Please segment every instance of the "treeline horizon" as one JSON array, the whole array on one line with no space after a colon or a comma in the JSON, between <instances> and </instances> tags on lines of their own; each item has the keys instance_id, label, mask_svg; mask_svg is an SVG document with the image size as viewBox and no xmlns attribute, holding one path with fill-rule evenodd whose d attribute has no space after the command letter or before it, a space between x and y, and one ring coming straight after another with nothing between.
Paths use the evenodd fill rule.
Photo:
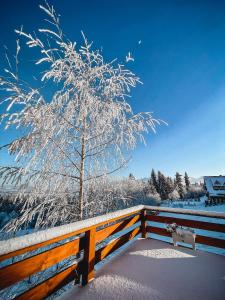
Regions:
<instances>
[{"instance_id":1,"label":"treeline horizon","mask_svg":"<svg viewBox=\"0 0 225 300\"><path fill-rule=\"evenodd\" d=\"M178 172L176 172L174 177L168 176L167 176L160 171L155 171L153 168L152 170L149 178L146 178L147 180L149 192L153 195L157 195L159 196L161 200L172 199L181 199L186 198L186 196L190 194L191 190L190 191L191 186L193 186L190 181L190 178L186 171L183 175ZM135 179L135 177L131 172L128 177L130 180Z\"/></svg>"}]
</instances>

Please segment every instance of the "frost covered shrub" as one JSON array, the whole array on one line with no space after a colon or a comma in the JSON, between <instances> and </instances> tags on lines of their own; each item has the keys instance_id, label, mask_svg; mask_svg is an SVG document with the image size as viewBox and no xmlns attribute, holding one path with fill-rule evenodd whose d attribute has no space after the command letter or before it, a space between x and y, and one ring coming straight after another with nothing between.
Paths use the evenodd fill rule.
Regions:
<instances>
[{"instance_id":1,"label":"frost covered shrub","mask_svg":"<svg viewBox=\"0 0 225 300\"><path fill-rule=\"evenodd\" d=\"M20 203L19 205L18 201L15 201L14 197L10 194L5 194L0 196L0 230L9 222L13 219L17 218L19 214L19 212L21 208Z\"/></svg>"},{"instance_id":2,"label":"frost covered shrub","mask_svg":"<svg viewBox=\"0 0 225 300\"><path fill-rule=\"evenodd\" d=\"M93 187L89 192L88 201L85 206L88 207L86 213L86 217L91 217L95 215L108 213L109 212L114 211L141 204L156 205L160 202L160 198L158 194L153 194L146 192L146 183L141 180L121 179L123 180L110 180L106 177L101 183L101 185Z\"/></svg>"},{"instance_id":3,"label":"frost covered shrub","mask_svg":"<svg viewBox=\"0 0 225 300\"><path fill-rule=\"evenodd\" d=\"M177 190L176 189L169 194L169 199L174 200L176 200L180 199L180 196Z\"/></svg>"},{"instance_id":4,"label":"frost covered shrub","mask_svg":"<svg viewBox=\"0 0 225 300\"><path fill-rule=\"evenodd\" d=\"M196 186L192 185L193 186L190 186L188 191L185 195L185 198L188 199L199 198L205 195L206 194L206 190L205 192L204 187L200 185L201 186Z\"/></svg>"}]
</instances>

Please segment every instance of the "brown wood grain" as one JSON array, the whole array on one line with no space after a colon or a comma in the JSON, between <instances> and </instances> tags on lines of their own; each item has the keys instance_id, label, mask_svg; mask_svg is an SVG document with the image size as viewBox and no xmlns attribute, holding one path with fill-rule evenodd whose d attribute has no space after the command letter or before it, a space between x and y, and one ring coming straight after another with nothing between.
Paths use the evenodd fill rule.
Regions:
<instances>
[{"instance_id":1,"label":"brown wood grain","mask_svg":"<svg viewBox=\"0 0 225 300\"><path fill-rule=\"evenodd\" d=\"M168 224L175 223L179 225L184 226L206 230L221 232L225 233L225 224L212 223L203 221L191 220L184 219L173 217L162 216L154 215L147 215L146 217L148 221L164 223Z\"/></svg>"},{"instance_id":2,"label":"brown wood grain","mask_svg":"<svg viewBox=\"0 0 225 300\"><path fill-rule=\"evenodd\" d=\"M147 224L146 219L146 210L143 210L141 214L141 226L142 238L147 238L147 233L146 228Z\"/></svg>"},{"instance_id":3,"label":"brown wood grain","mask_svg":"<svg viewBox=\"0 0 225 300\"><path fill-rule=\"evenodd\" d=\"M49 296L53 293L60 289L67 284L76 278L76 274L75 271L77 267L77 265L75 264L62 271L48 279L40 283L34 287L20 295L15 298L17 300L37 300L44 299Z\"/></svg>"},{"instance_id":4,"label":"brown wood grain","mask_svg":"<svg viewBox=\"0 0 225 300\"><path fill-rule=\"evenodd\" d=\"M211 246L225 249L225 240L220 239L216 238L203 236L199 235L197 235L196 238L196 243L203 244Z\"/></svg>"},{"instance_id":5,"label":"brown wood grain","mask_svg":"<svg viewBox=\"0 0 225 300\"><path fill-rule=\"evenodd\" d=\"M113 218L106 221L101 222L96 225L91 226L83 228L67 234L39 243L36 244L31 246L25 247L21 249L16 250L6 254L0 255L0 262L2 261L25 253L54 243L65 239L82 233L93 228L99 227L104 225L109 224L115 221L120 220L129 216L135 215L141 212L141 210L138 210L131 213L124 214L123 216Z\"/></svg>"},{"instance_id":6,"label":"brown wood grain","mask_svg":"<svg viewBox=\"0 0 225 300\"><path fill-rule=\"evenodd\" d=\"M157 227L149 226L148 227L147 225L146 230L148 233L152 233L164 236L171 237L171 233L169 233L166 229Z\"/></svg>"},{"instance_id":7,"label":"brown wood grain","mask_svg":"<svg viewBox=\"0 0 225 300\"><path fill-rule=\"evenodd\" d=\"M0 262L7 259L32 251L49 245L63 240L70 237L74 236L82 232L83 232L83 228L82 230L78 231L63 235L59 237L51 239L47 241L30 246L14 251L6 254L0 255Z\"/></svg>"},{"instance_id":8,"label":"brown wood grain","mask_svg":"<svg viewBox=\"0 0 225 300\"><path fill-rule=\"evenodd\" d=\"M82 265L82 285L86 285L88 282L94 278L94 274L95 256L95 240L96 230L97 229L93 228L92 229L86 232L85 235L85 242L84 253L84 257Z\"/></svg>"},{"instance_id":9,"label":"brown wood grain","mask_svg":"<svg viewBox=\"0 0 225 300\"><path fill-rule=\"evenodd\" d=\"M113 240L110 242L105 246L96 251L95 260L95 264L96 264L101 261L110 254L114 251L122 246L130 240L131 240L136 236L141 233L141 229L142 228L138 227L134 229L125 234L118 238Z\"/></svg>"},{"instance_id":10,"label":"brown wood grain","mask_svg":"<svg viewBox=\"0 0 225 300\"><path fill-rule=\"evenodd\" d=\"M80 239L76 239L76 240L69 242L31 257L2 268L0 270L0 279L1 277L0 285L0 289L2 289L18 282L37 272L42 271L72 255L74 255L79 252L79 247Z\"/></svg>"},{"instance_id":11,"label":"brown wood grain","mask_svg":"<svg viewBox=\"0 0 225 300\"><path fill-rule=\"evenodd\" d=\"M117 223L109 226L100 230L96 232L96 243L100 243L101 241L118 232L122 230L126 229L130 227L136 223L140 221L140 215L135 215L137 216L132 217Z\"/></svg>"}]
</instances>

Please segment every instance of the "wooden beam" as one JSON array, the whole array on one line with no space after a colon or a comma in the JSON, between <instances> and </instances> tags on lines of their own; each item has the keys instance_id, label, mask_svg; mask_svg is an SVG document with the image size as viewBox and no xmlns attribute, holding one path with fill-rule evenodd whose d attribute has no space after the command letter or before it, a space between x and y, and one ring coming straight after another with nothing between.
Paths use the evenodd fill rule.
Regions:
<instances>
[{"instance_id":1,"label":"wooden beam","mask_svg":"<svg viewBox=\"0 0 225 300\"><path fill-rule=\"evenodd\" d=\"M35 300L44 299L60 289L64 286L66 285L76 278L76 274L75 269L76 271L77 265L75 264L71 266L60 272L48 279L40 283L34 287L20 295L15 298L17 300Z\"/></svg>"},{"instance_id":2,"label":"wooden beam","mask_svg":"<svg viewBox=\"0 0 225 300\"><path fill-rule=\"evenodd\" d=\"M196 243L203 244L214 247L222 248L225 249L225 240L220 239L212 237L203 236L199 235L197 235L196 238Z\"/></svg>"},{"instance_id":3,"label":"wooden beam","mask_svg":"<svg viewBox=\"0 0 225 300\"><path fill-rule=\"evenodd\" d=\"M0 286L0 290L5 288L20 281L37 272L42 271L59 262L69 257L78 253L79 249L80 238L56 247L39 254L33 256L7 266L0 269L0 279L1 277Z\"/></svg>"},{"instance_id":4,"label":"wooden beam","mask_svg":"<svg viewBox=\"0 0 225 300\"><path fill-rule=\"evenodd\" d=\"M141 229L142 228L138 227L134 229L125 234L118 238L111 241L105 246L97 250L95 258L95 264L96 264L101 261L110 254L125 244L130 240L131 240L136 236L141 233Z\"/></svg>"},{"instance_id":5,"label":"wooden beam","mask_svg":"<svg viewBox=\"0 0 225 300\"><path fill-rule=\"evenodd\" d=\"M196 238L196 243L202 244L206 245L220 248L224 248L225 250L225 240L212 237L203 236L201 235L197 235ZM167 230L163 228L160 228L151 226L147 226L147 232L155 234L164 236L171 237L171 233L167 232Z\"/></svg>"},{"instance_id":6,"label":"wooden beam","mask_svg":"<svg viewBox=\"0 0 225 300\"><path fill-rule=\"evenodd\" d=\"M201 221L177 218L175 217L171 217L155 215L146 215L147 222L148 221L163 223L167 224L176 223L177 225L184 226L206 230L221 232L225 233L225 224L212 223L210 222Z\"/></svg>"},{"instance_id":7,"label":"wooden beam","mask_svg":"<svg viewBox=\"0 0 225 300\"><path fill-rule=\"evenodd\" d=\"M89 230L93 228L99 227L104 225L109 224L115 221L120 220L127 217L135 215L141 212L139 211L141 210L137 210L130 213L127 213L121 216L112 218L105 221L99 223L95 225L83 228L67 234L39 243L36 244L31 246L25 247L21 249L16 250L9 253L0 255L0 262L2 261L25 253L43 247L70 237L75 236L79 234Z\"/></svg>"},{"instance_id":8,"label":"wooden beam","mask_svg":"<svg viewBox=\"0 0 225 300\"><path fill-rule=\"evenodd\" d=\"M136 215L136 216L130 218L117 223L109 226L100 230L96 232L96 243L100 243L101 241L118 232L128 228L140 221L140 215Z\"/></svg>"},{"instance_id":9,"label":"wooden beam","mask_svg":"<svg viewBox=\"0 0 225 300\"><path fill-rule=\"evenodd\" d=\"M146 219L146 210L144 210L146 209L142 210L141 217L141 226L142 238L147 238L147 233L146 228L147 224Z\"/></svg>"},{"instance_id":10,"label":"wooden beam","mask_svg":"<svg viewBox=\"0 0 225 300\"><path fill-rule=\"evenodd\" d=\"M94 278L94 274L95 256L95 240L96 230L97 229L93 228L92 229L85 232L85 238L84 257L82 267L82 285L86 285L89 282Z\"/></svg>"},{"instance_id":11,"label":"wooden beam","mask_svg":"<svg viewBox=\"0 0 225 300\"><path fill-rule=\"evenodd\" d=\"M83 229L79 231L78 231L63 235L59 237L51 239L47 241L30 246L14 251L6 254L0 255L0 262L7 259L32 251L49 245L63 240L76 235L84 231Z\"/></svg>"},{"instance_id":12,"label":"wooden beam","mask_svg":"<svg viewBox=\"0 0 225 300\"><path fill-rule=\"evenodd\" d=\"M171 233L169 233L166 229L157 227L149 226L148 227L147 225L146 230L148 233L152 233L164 236L171 237Z\"/></svg>"}]
</instances>

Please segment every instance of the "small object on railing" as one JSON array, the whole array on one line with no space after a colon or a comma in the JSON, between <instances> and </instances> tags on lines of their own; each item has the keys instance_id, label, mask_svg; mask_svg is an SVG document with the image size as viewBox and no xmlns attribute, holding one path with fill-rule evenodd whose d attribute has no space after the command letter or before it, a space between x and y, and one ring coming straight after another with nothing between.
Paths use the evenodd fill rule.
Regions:
<instances>
[{"instance_id":1,"label":"small object on railing","mask_svg":"<svg viewBox=\"0 0 225 300\"><path fill-rule=\"evenodd\" d=\"M193 250L196 250L195 241L196 236L195 231L189 228L185 228L181 226L179 226L175 223L173 223L167 225L166 230L171 233L173 241L174 246L177 246L177 242L181 242L189 244L193 245L192 246Z\"/></svg>"}]
</instances>

